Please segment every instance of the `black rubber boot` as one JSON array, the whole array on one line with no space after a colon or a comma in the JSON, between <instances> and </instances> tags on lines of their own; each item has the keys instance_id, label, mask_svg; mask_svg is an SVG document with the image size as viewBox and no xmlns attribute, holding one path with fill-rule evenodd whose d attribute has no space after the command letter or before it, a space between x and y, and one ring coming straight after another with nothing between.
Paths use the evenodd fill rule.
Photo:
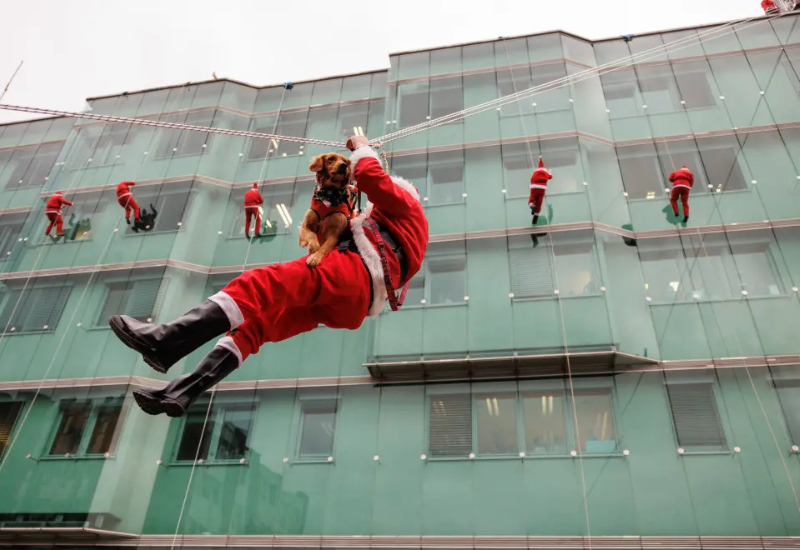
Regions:
<instances>
[{"instance_id":1,"label":"black rubber boot","mask_svg":"<svg viewBox=\"0 0 800 550\"><path fill-rule=\"evenodd\" d=\"M538 214L534 214L532 220L532 225L536 225L538 221L539 216Z\"/></svg>"},{"instance_id":2,"label":"black rubber boot","mask_svg":"<svg viewBox=\"0 0 800 550\"><path fill-rule=\"evenodd\" d=\"M133 392L134 398L141 409L147 414L154 415L165 413L171 417L180 417L184 415L193 402L205 392L221 381L240 366L238 358L233 352L221 347L215 347L197 366L193 371L174 380L161 390L145 389L138 389Z\"/></svg>"},{"instance_id":3,"label":"black rubber boot","mask_svg":"<svg viewBox=\"0 0 800 550\"><path fill-rule=\"evenodd\" d=\"M230 321L220 306L210 300L206 301L174 321L170 323L155 325L141 322L131 317L123 315L114 315L109 320L109 325L119 339L130 348L142 354L144 361L156 371L164 373L179 360L209 341L231 330Z\"/></svg>"},{"instance_id":4,"label":"black rubber boot","mask_svg":"<svg viewBox=\"0 0 800 550\"><path fill-rule=\"evenodd\" d=\"M683 221L683 223L687 223L689 218L688 214L687 216L684 216Z\"/></svg>"}]
</instances>

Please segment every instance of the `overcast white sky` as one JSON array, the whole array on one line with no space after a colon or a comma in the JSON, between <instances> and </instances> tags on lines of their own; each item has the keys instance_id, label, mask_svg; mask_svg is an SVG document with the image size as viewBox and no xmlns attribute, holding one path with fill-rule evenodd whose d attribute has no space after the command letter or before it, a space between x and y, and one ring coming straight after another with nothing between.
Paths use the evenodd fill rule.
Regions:
<instances>
[{"instance_id":1,"label":"overcast white sky","mask_svg":"<svg viewBox=\"0 0 800 550\"><path fill-rule=\"evenodd\" d=\"M2 102L66 110L81 110L84 98L210 79L211 73L257 85L303 80L389 67L388 53L560 29L593 39L726 21L761 14L759 0L663 0L659 2L624 0L416 0L343 2L331 0L173 0L0 0L0 93L21 59L25 63ZM25 114L0 111L0 122L32 118Z\"/></svg>"}]
</instances>

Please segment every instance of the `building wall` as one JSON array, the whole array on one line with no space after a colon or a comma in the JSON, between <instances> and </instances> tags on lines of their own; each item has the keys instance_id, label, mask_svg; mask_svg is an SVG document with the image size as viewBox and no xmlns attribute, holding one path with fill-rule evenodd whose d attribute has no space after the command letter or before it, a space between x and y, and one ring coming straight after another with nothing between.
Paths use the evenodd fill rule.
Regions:
<instances>
[{"instance_id":1,"label":"building wall","mask_svg":"<svg viewBox=\"0 0 800 550\"><path fill-rule=\"evenodd\" d=\"M118 310L164 322L192 307L244 269L300 257L296 231L314 188L307 162L326 147L77 119L50 119L0 127L0 402L0 522L57 521L42 514L90 513L102 528L137 534L544 536L551 535L786 536L800 533L797 497L800 469L792 446L800 437L796 327L800 273L800 17L749 22L728 35L656 53L642 63L564 86L387 144L388 164L420 189L432 234L424 268L411 283L406 306L350 332L321 328L263 349L185 419L150 418L131 405L130 389L164 380L113 337L103 321ZM707 28L593 43L558 33L395 55L389 71L258 89L227 80L90 100L93 113L339 141L359 131L373 138L683 39L706 36ZM114 189L120 180L135 180L139 204L159 211L153 232L135 234L122 220ZM685 162L697 174L689 223L682 227L669 210L666 177ZM264 182L268 236L251 242L242 234L241 197L254 179ZM42 237L44 198L58 188L77 204L67 213L68 239L55 244ZM531 229L527 179L540 154L555 174L539 224ZM206 345L172 368L176 375L190 370L210 347ZM284 220L275 205L284 204L292 220ZM610 356L615 368L599 367Z\"/></svg>"}]
</instances>

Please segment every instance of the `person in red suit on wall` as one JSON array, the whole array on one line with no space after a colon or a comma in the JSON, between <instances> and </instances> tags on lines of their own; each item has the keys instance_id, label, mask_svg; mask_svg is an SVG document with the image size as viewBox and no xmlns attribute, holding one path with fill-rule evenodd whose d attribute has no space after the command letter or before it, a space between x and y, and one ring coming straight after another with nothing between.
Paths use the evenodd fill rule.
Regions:
<instances>
[{"instance_id":1,"label":"person in red suit on wall","mask_svg":"<svg viewBox=\"0 0 800 550\"><path fill-rule=\"evenodd\" d=\"M118 184L116 192L118 202L121 207L125 209L126 221L130 226L131 223L130 218L131 212L133 212L135 221L140 221L140 209L138 204L131 193L130 187L135 185L135 182L129 181L124 181Z\"/></svg>"},{"instance_id":2,"label":"person in red suit on wall","mask_svg":"<svg viewBox=\"0 0 800 550\"><path fill-rule=\"evenodd\" d=\"M260 205L262 205L264 201L262 196L258 190L258 184L257 182L253 184L252 188L245 193L244 198L244 205L246 218L245 223L245 235L249 237L251 221L255 217L255 236L260 237L260 230L262 221L260 211Z\"/></svg>"},{"instance_id":3,"label":"person in red suit on wall","mask_svg":"<svg viewBox=\"0 0 800 550\"><path fill-rule=\"evenodd\" d=\"M538 219L547 189L547 183L553 176L545 167L542 159L540 156L538 168L532 174L530 186L529 206L533 216L532 221L532 225L536 224Z\"/></svg>"},{"instance_id":4,"label":"person in red suit on wall","mask_svg":"<svg viewBox=\"0 0 800 550\"><path fill-rule=\"evenodd\" d=\"M764 11L766 15L773 15L779 13L780 11L779 7L774 4L773 0L762 0L761 6Z\"/></svg>"},{"instance_id":5,"label":"person in red suit on wall","mask_svg":"<svg viewBox=\"0 0 800 550\"><path fill-rule=\"evenodd\" d=\"M694 175L686 165L679 169L673 171L669 178L673 185L670 197L670 202L674 214L677 218L679 215L678 202L679 198L682 204L684 217L682 222L687 223L689 216L689 197L691 189L694 183Z\"/></svg>"},{"instance_id":6,"label":"person in red suit on wall","mask_svg":"<svg viewBox=\"0 0 800 550\"><path fill-rule=\"evenodd\" d=\"M61 237L64 236L63 229L62 206L72 206L73 202L66 200L61 191L57 191L47 200L46 204L45 215L49 222L48 226L46 228L45 235L50 237L50 232L55 224L57 232L57 237Z\"/></svg>"},{"instance_id":7,"label":"person in red suit on wall","mask_svg":"<svg viewBox=\"0 0 800 550\"><path fill-rule=\"evenodd\" d=\"M353 152L343 172L354 179L370 201L359 216L352 219L338 246L315 267L308 266L305 257L248 271L233 280L221 291L173 322L155 325L140 322L128 316L115 315L108 320L111 328L124 344L142 354L145 362L159 372L166 372L173 364L213 338L227 333L191 372L174 380L161 389L138 389L133 393L137 404L148 414L166 414L173 417L182 416L193 401L236 369L265 342L278 342L315 329L320 323L332 328L355 330L360 327L366 318L379 315L388 299L393 309L399 308L394 291L403 287L421 268L428 241L428 224L415 187L408 181L385 174L376 153L362 135L348 139L347 146Z\"/></svg>"}]
</instances>

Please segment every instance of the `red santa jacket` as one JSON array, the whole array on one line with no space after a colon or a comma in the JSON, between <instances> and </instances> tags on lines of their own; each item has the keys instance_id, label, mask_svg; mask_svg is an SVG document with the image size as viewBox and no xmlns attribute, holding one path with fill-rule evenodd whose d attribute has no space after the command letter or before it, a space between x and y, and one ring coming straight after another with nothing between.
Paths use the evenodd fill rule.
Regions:
<instances>
[{"instance_id":1,"label":"red santa jacket","mask_svg":"<svg viewBox=\"0 0 800 550\"><path fill-rule=\"evenodd\" d=\"M134 186L136 182L128 181L124 181L119 183L116 190L117 199L120 199L130 195L131 194L129 186Z\"/></svg>"},{"instance_id":2,"label":"red santa jacket","mask_svg":"<svg viewBox=\"0 0 800 550\"><path fill-rule=\"evenodd\" d=\"M360 191L366 193L369 201L361 214L351 220L350 225L356 245L370 273L373 285L373 303L368 315L375 316L382 311L388 296L384 279L382 266L375 239L370 231L365 231L364 220L370 216L380 227L391 234L396 244L402 248L407 268L405 279L400 281L401 269L397 258L392 249L386 248L386 256L392 282L398 290L420 270L426 250L429 236L427 220L419 200L419 193L411 183L399 177L390 177L383 169L374 150L362 145L351 156L354 178Z\"/></svg>"},{"instance_id":3,"label":"red santa jacket","mask_svg":"<svg viewBox=\"0 0 800 550\"><path fill-rule=\"evenodd\" d=\"M532 173L531 182L530 189L547 189L547 182L553 177L551 173L545 168L539 168Z\"/></svg>"},{"instance_id":4,"label":"red santa jacket","mask_svg":"<svg viewBox=\"0 0 800 550\"><path fill-rule=\"evenodd\" d=\"M668 180L673 183L673 188L684 187L691 189L694 183L694 177L692 172L685 166L681 167L683 168L673 171Z\"/></svg>"},{"instance_id":5,"label":"red santa jacket","mask_svg":"<svg viewBox=\"0 0 800 550\"><path fill-rule=\"evenodd\" d=\"M247 191L244 196L244 204L245 208L256 208L263 203L263 198L259 191L254 187Z\"/></svg>"},{"instance_id":6,"label":"red santa jacket","mask_svg":"<svg viewBox=\"0 0 800 550\"><path fill-rule=\"evenodd\" d=\"M762 0L761 5L761 6L765 13L769 13L778 9L774 3L773 0Z\"/></svg>"},{"instance_id":7,"label":"red santa jacket","mask_svg":"<svg viewBox=\"0 0 800 550\"><path fill-rule=\"evenodd\" d=\"M46 214L60 214L62 206L70 206L74 204L70 201L64 199L63 195L60 191L57 192L48 199L46 203Z\"/></svg>"}]
</instances>

